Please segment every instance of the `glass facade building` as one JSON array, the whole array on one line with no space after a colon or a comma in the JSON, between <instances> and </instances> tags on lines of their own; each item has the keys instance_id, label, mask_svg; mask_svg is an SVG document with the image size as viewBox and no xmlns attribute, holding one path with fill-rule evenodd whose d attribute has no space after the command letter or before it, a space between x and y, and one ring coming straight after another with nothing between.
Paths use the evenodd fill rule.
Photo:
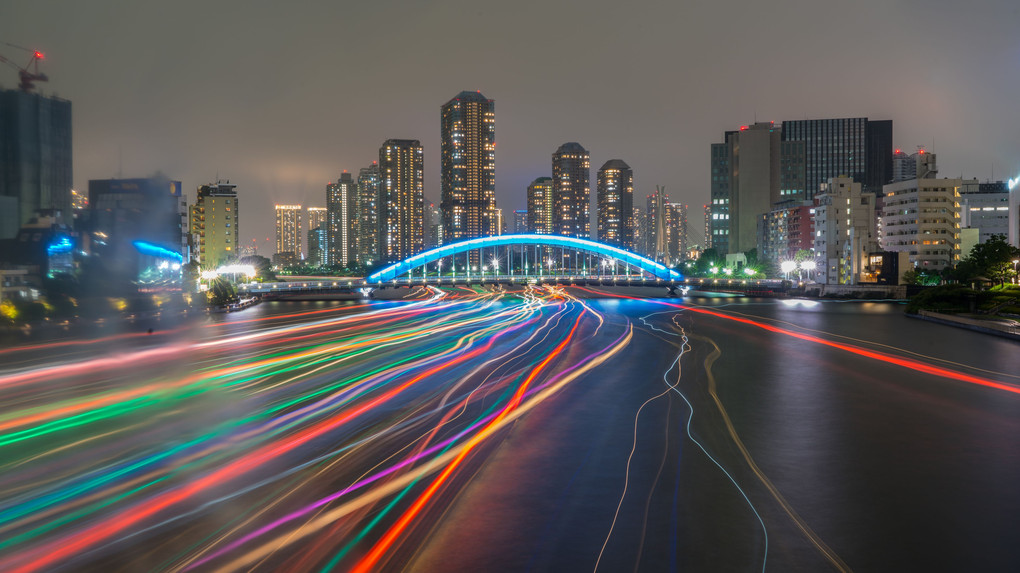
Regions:
<instances>
[{"instance_id":1,"label":"glass facade building","mask_svg":"<svg viewBox=\"0 0 1020 573\"><path fill-rule=\"evenodd\" d=\"M880 193L883 185L893 181L893 171L892 120L872 121L865 117L849 118L784 121L782 125L782 138L784 142L799 141L804 143L805 171L807 199L813 198L819 191L822 184L833 178L845 175L862 184L865 192Z\"/></svg>"}]
</instances>

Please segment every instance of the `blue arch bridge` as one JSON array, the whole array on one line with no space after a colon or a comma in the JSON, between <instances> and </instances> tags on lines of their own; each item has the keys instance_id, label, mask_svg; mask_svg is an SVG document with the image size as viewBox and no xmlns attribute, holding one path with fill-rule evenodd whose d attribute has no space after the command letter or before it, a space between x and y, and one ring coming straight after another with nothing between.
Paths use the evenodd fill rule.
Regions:
<instances>
[{"instance_id":1,"label":"blue arch bridge","mask_svg":"<svg viewBox=\"0 0 1020 573\"><path fill-rule=\"evenodd\" d=\"M247 284L240 287L243 292L271 297L341 293L359 291L369 295L374 289L416 286L561 284L566 285L638 286L660 286L670 296L691 288L765 294L779 290L781 281L724 279L686 279L678 272L648 258L617 247L585 239L555 235L515 234L471 239L433 248L386 267L365 278L312 277L284 282Z\"/></svg>"}]
</instances>

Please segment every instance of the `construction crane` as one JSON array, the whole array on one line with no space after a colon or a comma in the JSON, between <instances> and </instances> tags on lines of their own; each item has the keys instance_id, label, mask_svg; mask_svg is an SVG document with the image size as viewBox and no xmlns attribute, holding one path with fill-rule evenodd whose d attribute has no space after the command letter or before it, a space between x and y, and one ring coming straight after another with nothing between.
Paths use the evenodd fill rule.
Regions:
<instances>
[{"instance_id":1,"label":"construction crane","mask_svg":"<svg viewBox=\"0 0 1020 573\"><path fill-rule=\"evenodd\" d=\"M0 54L0 61L10 65L18 70L20 79L19 88L26 93L31 93L35 87L34 82L41 81L48 81L48 77L44 74L39 72L38 66L40 61L44 59L44 54L41 52L24 48L13 44L5 43L5 45L15 48L31 52L32 55L28 63L24 67L7 58Z\"/></svg>"}]
</instances>

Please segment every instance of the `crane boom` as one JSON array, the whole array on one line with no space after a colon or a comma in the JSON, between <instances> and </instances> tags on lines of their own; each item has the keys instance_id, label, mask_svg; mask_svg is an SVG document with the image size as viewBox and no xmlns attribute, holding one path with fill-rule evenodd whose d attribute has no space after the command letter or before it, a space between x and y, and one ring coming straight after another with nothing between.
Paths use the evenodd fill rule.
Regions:
<instances>
[{"instance_id":1,"label":"crane boom","mask_svg":"<svg viewBox=\"0 0 1020 573\"><path fill-rule=\"evenodd\" d=\"M44 59L44 53L37 51L33 51L32 57L26 65L22 66L0 54L0 61L8 64L17 69L19 73L19 89L27 93L31 93L35 87L34 82L41 81L48 81L48 77L44 74L39 72L38 66L39 62ZM17 47L12 44L6 44L10 46Z\"/></svg>"}]
</instances>

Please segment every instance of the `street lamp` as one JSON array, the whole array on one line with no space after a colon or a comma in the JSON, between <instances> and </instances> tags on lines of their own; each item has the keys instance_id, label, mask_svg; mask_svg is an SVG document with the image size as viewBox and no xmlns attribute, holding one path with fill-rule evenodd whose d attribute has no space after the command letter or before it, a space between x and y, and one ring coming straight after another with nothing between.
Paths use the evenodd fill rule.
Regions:
<instances>
[{"instance_id":1,"label":"street lamp","mask_svg":"<svg viewBox=\"0 0 1020 573\"><path fill-rule=\"evenodd\" d=\"M811 260L805 260L800 263L800 269L807 271L811 273L811 277L813 280L813 273L817 266L815 261Z\"/></svg>"},{"instance_id":2,"label":"street lamp","mask_svg":"<svg viewBox=\"0 0 1020 573\"><path fill-rule=\"evenodd\" d=\"M744 267L744 274L748 276L752 276L757 273L756 272L753 268L748 267Z\"/></svg>"},{"instance_id":3,"label":"street lamp","mask_svg":"<svg viewBox=\"0 0 1020 573\"><path fill-rule=\"evenodd\" d=\"M780 266L781 270L788 279L789 277L789 273L797 268L797 262L790 260L782 261Z\"/></svg>"},{"instance_id":4,"label":"street lamp","mask_svg":"<svg viewBox=\"0 0 1020 573\"><path fill-rule=\"evenodd\" d=\"M1018 280L1017 274L1018 264L1020 264L1020 259L1014 259L1012 262L1014 266L1014 284L1020 284L1020 280Z\"/></svg>"},{"instance_id":5,"label":"street lamp","mask_svg":"<svg viewBox=\"0 0 1020 573\"><path fill-rule=\"evenodd\" d=\"M491 259L494 275L494 279L498 273L499 267L499 261L498 257L493 257L492 260Z\"/></svg>"}]
</instances>

